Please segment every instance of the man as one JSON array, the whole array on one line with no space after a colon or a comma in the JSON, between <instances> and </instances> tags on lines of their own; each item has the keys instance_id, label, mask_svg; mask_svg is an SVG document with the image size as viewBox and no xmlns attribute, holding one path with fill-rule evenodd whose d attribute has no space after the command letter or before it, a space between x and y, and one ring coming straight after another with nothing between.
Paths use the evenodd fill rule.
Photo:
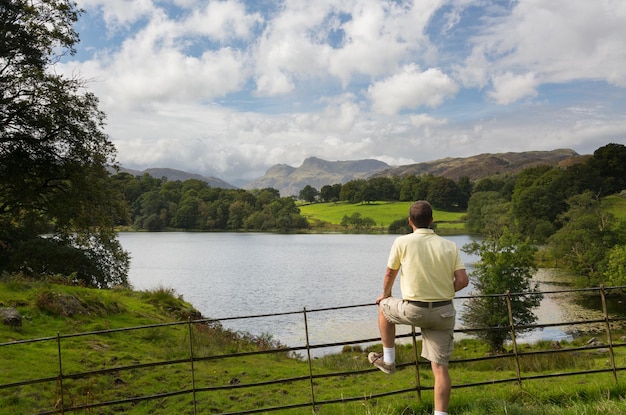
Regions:
<instances>
[{"instance_id":1,"label":"man","mask_svg":"<svg viewBox=\"0 0 626 415\"><path fill-rule=\"evenodd\" d=\"M456 243L437 236L430 227L433 221L431 205L426 201L417 201L410 208L408 221L414 233L398 237L394 242L390 253L383 285L383 293L375 300L379 307L378 321L384 353L369 353L368 360L385 373L392 374L395 370L395 324L405 324L420 327L422 336L422 357L430 361L434 376L434 415L446 415L448 409L451 387L448 365L453 348L453 332L455 324L455 309L452 301L456 292L468 286L469 280ZM392 288L399 270L401 274L401 285L402 299L392 297Z\"/></svg>"}]
</instances>

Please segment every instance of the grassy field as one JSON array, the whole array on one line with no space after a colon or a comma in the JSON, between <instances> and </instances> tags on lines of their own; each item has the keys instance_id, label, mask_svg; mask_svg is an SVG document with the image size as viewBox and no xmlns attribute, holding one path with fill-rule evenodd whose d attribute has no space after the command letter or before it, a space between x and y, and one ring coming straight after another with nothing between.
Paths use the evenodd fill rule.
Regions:
<instances>
[{"instance_id":1,"label":"grassy field","mask_svg":"<svg viewBox=\"0 0 626 415\"><path fill-rule=\"evenodd\" d=\"M301 214L307 218L315 227L324 227L319 223L329 224L334 225L335 228L339 227L344 216L350 216L355 213L359 213L362 218L370 217L376 222L376 227L385 229L393 222L397 220L406 220L408 216L408 210L413 202L374 202L367 204L353 204L341 202L339 203L326 203L304 204L300 206ZM464 218L465 212L448 212L436 210L432 213L439 232L443 232L460 233L465 231Z\"/></svg>"},{"instance_id":2,"label":"grassy field","mask_svg":"<svg viewBox=\"0 0 626 415\"><path fill-rule=\"evenodd\" d=\"M54 381L59 371L58 354L62 355L64 376L108 368L106 373L64 380L65 405L81 405L188 390L192 387L189 361L189 325L151 326L158 323L183 321L196 315L193 307L170 290L164 288L148 292L138 292L124 289L103 291L51 283L36 282L6 276L0 283L0 307L17 307L23 317L23 326L16 329L0 324L0 385L38 378L51 378L50 382L0 389L0 414L30 414L53 409L58 402L59 383ZM269 354L244 353L274 347L270 337L254 337L227 332L214 323L192 326L194 358L201 360L194 362L197 413L207 414L238 411L310 402L309 362L284 352ZM522 385L499 382L516 377L514 359L508 354L501 359L461 363L451 366L453 382L458 385L485 381L487 385L454 389L451 404L451 413L459 415L510 414L517 415L626 414L626 391L622 372L617 372L621 382L616 384L611 373L586 374L566 377L525 380ZM398 347L397 361L400 369L393 377L371 368L366 360L367 348L349 347L342 353L312 359L310 369L319 377L314 380L315 401L359 397L358 401L322 405L316 412L321 415L403 415L432 413L432 390L424 390L420 402L414 391L373 399L372 395L411 388L416 380L415 366L402 367L416 358L411 345ZM608 368L608 355L589 352L524 356L521 362L525 376ZM126 404L121 404L71 413L193 414L192 395L188 393ZM458 341L453 357L457 360L488 355L485 346L471 338ZM422 387L432 388L432 377L427 365L420 365ZM143 329L100 334L93 331L146 325ZM626 350L615 348L617 367L626 365ZM297 415L312 411L308 407L282 410L274 413ZM56 336L84 332L90 334L64 338L58 350ZM550 343L528 345L529 350L550 349ZM169 359L178 362L165 366L152 365ZM120 367L139 364L145 366L122 371ZM23 340L43 338L47 341L15 343ZM238 387L263 382L267 384L242 389ZM585 338L568 345L582 345ZM233 352L240 355L220 358ZM287 383L280 379L298 378Z\"/></svg>"}]
</instances>

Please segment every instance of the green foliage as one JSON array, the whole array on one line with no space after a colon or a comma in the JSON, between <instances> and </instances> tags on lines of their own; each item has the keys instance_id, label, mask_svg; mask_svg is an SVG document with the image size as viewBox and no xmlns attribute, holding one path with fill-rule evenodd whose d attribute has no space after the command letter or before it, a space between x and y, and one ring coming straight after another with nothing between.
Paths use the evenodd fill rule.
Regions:
<instances>
[{"instance_id":1,"label":"green foliage","mask_svg":"<svg viewBox=\"0 0 626 415\"><path fill-rule=\"evenodd\" d=\"M163 310L166 314L172 316L178 320L183 321L189 319L199 319L203 316L189 304L184 301L182 297L176 293L173 288L160 287L155 289L141 292L141 298L148 303L153 305L159 309Z\"/></svg>"},{"instance_id":2,"label":"green foliage","mask_svg":"<svg viewBox=\"0 0 626 415\"><path fill-rule=\"evenodd\" d=\"M537 285L532 283L531 279L536 269L534 258L537 248L528 241L521 242L508 233L497 239L489 238L482 242L474 242L465 246L463 251L479 255L481 259L476 265L471 277L475 288L471 295L477 296L468 300L462 320L466 327L476 329L497 328L501 330L477 331L475 336L488 342L493 352L502 352L504 342L510 339L510 322L506 298L499 294L511 292L511 310L513 322L516 326L533 324L537 319L533 312L534 308L538 307L542 298ZM518 333L523 333L525 329L518 329Z\"/></svg>"},{"instance_id":3,"label":"green foliage","mask_svg":"<svg viewBox=\"0 0 626 415\"><path fill-rule=\"evenodd\" d=\"M554 167L544 166L525 170L519 175L512 198L511 207L519 232L529 237L538 243L543 243L556 229L555 223L558 215L565 210L565 191L568 187L561 169Z\"/></svg>"},{"instance_id":4,"label":"green foliage","mask_svg":"<svg viewBox=\"0 0 626 415\"><path fill-rule=\"evenodd\" d=\"M586 192L579 195L574 196L567 200L569 209L558 217L564 223L562 228L549 239L549 245L555 258L559 258L565 265L575 273L587 277L589 285L600 281L602 272L605 268L608 257L607 253L626 236L617 230L614 217L603 209L600 201L590 192Z\"/></svg>"},{"instance_id":5,"label":"green foliage","mask_svg":"<svg viewBox=\"0 0 626 415\"><path fill-rule=\"evenodd\" d=\"M118 184L126 197L126 204L133 207L130 221L134 228L152 231L159 231L169 229L200 230L251 230L287 232L296 229L307 229L309 225L292 198L281 198L278 191L270 188L250 191L235 189L212 188L205 182L193 179L182 181L156 180L147 175L136 177L126 174L116 174L110 179Z\"/></svg>"},{"instance_id":6,"label":"green foliage","mask_svg":"<svg viewBox=\"0 0 626 415\"><path fill-rule=\"evenodd\" d=\"M426 200L427 200L435 207L445 210L452 210L463 205L467 206L467 199L465 199L465 204L461 199L461 193L459 188L453 180L441 176L431 177L428 184L428 192Z\"/></svg>"},{"instance_id":7,"label":"green foliage","mask_svg":"<svg viewBox=\"0 0 626 415\"><path fill-rule=\"evenodd\" d=\"M115 240L114 226L126 219L126 210L117 186L109 181L106 166L114 164L115 149L103 131L104 115L98 108L98 99L92 94L83 92L84 83L79 79L67 79L48 69L63 53L71 53L79 35L72 29L79 15L74 3L66 1L36 2L13 0L3 4L0 10L0 25L3 29L3 46L0 51L0 172L0 271L22 271L37 275L51 275L75 267L77 278L84 283L100 287L126 283L128 257ZM51 238L42 241L41 234L51 234ZM56 259L52 252L58 253L60 257Z\"/></svg>"},{"instance_id":8,"label":"green foliage","mask_svg":"<svg viewBox=\"0 0 626 415\"><path fill-rule=\"evenodd\" d=\"M335 202L339 201L341 190L342 184L334 184L332 185L324 185L320 190L320 197L323 202Z\"/></svg>"},{"instance_id":9,"label":"green foliage","mask_svg":"<svg viewBox=\"0 0 626 415\"><path fill-rule=\"evenodd\" d=\"M508 216L510 203L499 193L495 191L481 191L473 194L470 198L468 205L466 221L466 228L472 233L481 234L498 239L510 225Z\"/></svg>"},{"instance_id":10,"label":"green foliage","mask_svg":"<svg viewBox=\"0 0 626 415\"><path fill-rule=\"evenodd\" d=\"M340 193L340 201L346 201L350 203L361 203L365 201L364 194L367 183L366 180L360 179L356 180L352 180L342 185Z\"/></svg>"},{"instance_id":11,"label":"green foliage","mask_svg":"<svg viewBox=\"0 0 626 415\"><path fill-rule=\"evenodd\" d=\"M576 274L587 278L579 284L589 286L596 285L606 278L605 270L609 260L609 252L614 245L625 243L624 223L618 224L618 220L626 223L626 200L613 192L621 191L624 186L624 166L626 162L626 146L619 144L608 144L595 151L593 156L577 163L561 166L542 166L525 169L516 177L498 178L486 178L475 183L467 208L467 230L496 238L508 231L516 232L538 244L548 243L552 256Z\"/></svg>"},{"instance_id":12,"label":"green foliage","mask_svg":"<svg viewBox=\"0 0 626 415\"><path fill-rule=\"evenodd\" d=\"M299 196L300 199L310 203L314 202L317 198L319 196L319 192L313 187L309 185L307 185L300 191Z\"/></svg>"},{"instance_id":13,"label":"green foliage","mask_svg":"<svg viewBox=\"0 0 626 415\"><path fill-rule=\"evenodd\" d=\"M372 218L366 217L363 218L359 212L354 212L351 216L346 215L342 218L341 225L345 227L352 227L358 230L365 230L370 229L376 225L376 222Z\"/></svg>"},{"instance_id":14,"label":"green foliage","mask_svg":"<svg viewBox=\"0 0 626 415\"><path fill-rule=\"evenodd\" d=\"M626 145L611 143L599 148L594 152L594 156L590 162L592 169L598 172L600 179L600 189L603 195L609 195L626 189Z\"/></svg>"},{"instance_id":15,"label":"green foliage","mask_svg":"<svg viewBox=\"0 0 626 415\"><path fill-rule=\"evenodd\" d=\"M606 285L613 286L622 286L626 285L626 245L615 245L609 252L607 265L603 274Z\"/></svg>"},{"instance_id":16,"label":"green foliage","mask_svg":"<svg viewBox=\"0 0 626 415\"><path fill-rule=\"evenodd\" d=\"M402 218L394 221L389 225L388 229L389 233L394 234L407 234L412 232L413 230L408 221L406 218Z\"/></svg>"}]
</instances>

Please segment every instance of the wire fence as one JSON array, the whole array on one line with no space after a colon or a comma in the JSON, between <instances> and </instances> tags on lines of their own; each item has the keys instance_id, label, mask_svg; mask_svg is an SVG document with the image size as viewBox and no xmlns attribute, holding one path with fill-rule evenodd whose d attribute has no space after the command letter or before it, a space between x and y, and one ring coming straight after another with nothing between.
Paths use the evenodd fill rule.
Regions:
<instances>
[{"instance_id":1,"label":"wire fence","mask_svg":"<svg viewBox=\"0 0 626 415\"><path fill-rule=\"evenodd\" d=\"M250 403L250 407L227 413L218 407L213 407L209 413L228 415L257 413L309 408L313 411L324 405L339 404L414 392L420 400L422 391L434 389L432 385L423 385L424 375L420 372L425 363L418 355L418 338L420 334L413 326L410 333L397 336L412 343L414 355L411 361L397 364L398 369L415 367L415 383L407 387L362 395L333 397L323 390L323 379L357 377L378 370L372 367L338 371L314 371L312 354L315 349L339 347L353 347L379 341L378 337L312 345L309 334L309 317L315 313L336 311L349 308L372 307L372 303L347 306L248 316L223 319L201 319L95 331L0 343L0 356L4 356L2 364L9 364L11 356L19 356L20 348L31 347L41 348L41 359L55 360L55 372L47 376L31 377L9 383L0 384L0 392L17 394L28 387L50 387L54 396L50 404L44 404L38 415L83 411L89 413L96 408L108 407L124 409L143 401L160 400L184 396L188 403L188 413L198 414L199 397L212 392L221 392L266 389L269 395L275 392L274 386L299 384L308 389L307 401L260 406L259 402ZM626 287L599 287L595 288L549 291L526 293L506 293L490 297L500 297L505 301L508 313L508 326L467 329L456 329L455 333L471 336L483 331L506 329L510 342L511 353L450 360L450 366L506 359L511 361L513 376L461 384L454 384L452 388L466 388L505 383L522 383L529 380L601 373L610 373L614 382L618 384L618 372L625 370L624 362L617 362L616 349L626 346L626 338L614 339L616 330L626 318L619 315L610 315L607 306L607 291L622 290ZM303 319L305 344L295 347L273 347L263 350L217 354L207 354L198 343L197 330L229 320L272 317L299 314ZM84 344L75 344L79 339L88 342L91 350L107 349L107 341L114 342L114 337L140 332L147 344L160 335L156 331L164 328L176 329L187 339L180 343L175 358L158 361L148 361L147 356L119 357L119 361L132 360L133 364L118 364L118 357L109 358L101 368L91 369L92 365L87 357L78 361L71 361L63 352L84 348ZM589 318L530 325L515 325L512 307L515 296L544 295L559 295L569 293L587 293L600 298L602 312ZM112 376L115 382L124 383L124 374L131 378L137 370L149 370L157 367L167 367L171 373L184 372L181 387L167 392L159 391L153 393L136 390L136 396L98 401L94 396L80 402L74 397L77 380L88 380L91 389L97 388L101 377ZM296 354L306 361L306 370L292 377L244 382L234 377L228 383L206 379L207 364L224 363L227 359L248 360L253 356L270 356L279 354ZM578 347L560 347L558 343L546 350L523 351L517 334L531 330L563 326L575 332L578 326L601 328L606 336L606 343L593 341ZM541 356L567 353L574 356L593 351L608 356L609 363L605 368L580 370L573 367L571 371L540 372L525 370L523 359ZM55 343L55 352L50 354L50 341ZM480 296L466 296L456 300L466 300ZM39 362L31 362L35 369Z\"/></svg>"}]
</instances>

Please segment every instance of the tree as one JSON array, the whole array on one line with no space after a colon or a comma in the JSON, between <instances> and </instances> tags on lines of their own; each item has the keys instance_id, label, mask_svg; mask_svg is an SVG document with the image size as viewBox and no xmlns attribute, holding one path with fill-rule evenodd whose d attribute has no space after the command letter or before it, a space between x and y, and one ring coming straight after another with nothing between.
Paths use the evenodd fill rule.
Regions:
<instances>
[{"instance_id":1,"label":"tree","mask_svg":"<svg viewBox=\"0 0 626 415\"><path fill-rule=\"evenodd\" d=\"M24 271L34 275L71 272L84 283L92 286L103 287L127 283L128 256L116 239L114 224L127 215L120 187L111 182L106 167L115 164L115 148L103 131L104 115L98 108L98 99L92 94L83 92L84 82L79 79L68 79L48 69L65 53L73 53L79 35L72 29L80 13L73 2L61 0L40 1L7 0L0 7L0 193L0 271Z\"/></svg>"},{"instance_id":2,"label":"tree","mask_svg":"<svg viewBox=\"0 0 626 415\"><path fill-rule=\"evenodd\" d=\"M498 239L505 231L508 225L508 208L510 203L505 199L497 191L481 191L473 194L470 198L467 209L467 214L466 227L470 232L484 235Z\"/></svg>"},{"instance_id":3,"label":"tree","mask_svg":"<svg viewBox=\"0 0 626 415\"><path fill-rule=\"evenodd\" d=\"M459 209L463 210L467 209L469 199L472 193L472 184L468 176L461 176L458 181L457 186L459 190L459 196L458 205Z\"/></svg>"},{"instance_id":4,"label":"tree","mask_svg":"<svg viewBox=\"0 0 626 415\"><path fill-rule=\"evenodd\" d=\"M319 195L319 192L313 187L309 185L306 185L299 193L299 197L300 199L305 201L311 203L315 201Z\"/></svg>"},{"instance_id":5,"label":"tree","mask_svg":"<svg viewBox=\"0 0 626 415\"><path fill-rule=\"evenodd\" d=\"M532 310L539 306L542 296L539 292L537 284L532 284L531 280L536 268L534 261L534 255L537 248L528 241L518 242L514 236L506 234L497 239L490 238L480 243L476 242L467 245L463 248L465 252L479 254L481 258L472 274L474 289L472 293L473 297L468 300L462 321L467 328L491 329L478 331L474 335L488 342L493 352L499 353L503 351L503 345L505 341L510 339L510 324L506 299L500 294L511 293L511 305L513 322L516 326L533 324L537 319ZM520 333L530 330L517 327L515 332Z\"/></svg>"},{"instance_id":6,"label":"tree","mask_svg":"<svg viewBox=\"0 0 626 415\"><path fill-rule=\"evenodd\" d=\"M418 193L420 189L419 187L420 181L420 177L413 175L409 175L402 178L400 185L400 189L399 198L400 201L413 201L423 199L426 197L419 197Z\"/></svg>"},{"instance_id":7,"label":"tree","mask_svg":"<svg viewBox=\"0 0 626 415\"><path fill-rule=\"evenodd\" d=\"M341 184L335 184L331 185L324 185L320 190L320 195L321 199L325 202L335 202L339 200L342 186Z\"/></svg>"},{"instance_id":8,"label":"tree","mask_svg":"<svg viewBox=\"0 0 626 415\"><path fill-rule=\"evenodd\" d=\"M399 196L399 191L391 178L385 177L375 177L367 180L366 191L366 201L383 200L398 200Z\"/></svg>"},{"instance_id":9,"label":"tree","mask_svg":"<svg viewBox=\"0 0 626 415\"><path fill-rule=\"evenodd\" d=\"M435 176L429 182L427 199L433 206L441 209L450 210L458 207L462 198L461 199L460 191L456 183L451 179L446 178L442 176Z\"/></svg>"},{"instance_id":10,"label":"tree","mask_svg":"<svg viewBox=\"0 0 626 415\"><path fill-rule=\"evenodd\" d=\"M347 201L351 203L359 203L364 201L364 192L367 182L363 179L355 179L348 182L342 185L340 193L340 200Z\"/></svg>"},{"instance_id":11,"label":"tree","mask_svg":"<svg viewBox=\"0 0 626 415\"><path fill-rule=\"evenodd\" d=\"M364 230L370 229L375 226L376 226L376 222L372 218L368 217L362 217L360 213L355 212L350 216L344 215L341 222L341 226L347 227L351 226L358 230Z\"/></svg>"},{"instance_id":12,"label":"tree","mask_svg":"<svg viewBox=\"0 0 626 415\"><path fill-rule=\"evenodd\" d=\"M531 238L538 243L542 243L558 229L559 225L557 221L558 215L565 211L567 207L565 199L576 192L570 188L567 175L558 167L540 166L523 170L518 177L512 199L511 210L519 232L523 235Z\"/></svg>"},{"instance_id":13,"label":"tree","mask_svg":"<svg viewBox=\"0 0 626 415\"><path fill-rule=\"evenodd\" d=\"M598 171L603 181L602 195L608 195L626 189L626 146L621 144L611 143L599 148L594 152L593 157L590 161L592 167Z\"/></svg>"},{"instance_id":14,"label":"tree","mask_svg":"<svg viewBox=\"0 0 626 415\"><path fill-rule=\"evenodd\" d=\"M579 275L586 277L588 285L593 285L598 282L608 259L608 253L612 247L620 242L620 233L615 228L616 221L613 215L602 210L600 200L589 191L572 197L567 200L569 209L558 217L563 223L563 227L552 236L548 242L555 258L559 258L570 270Z\"/></svg>"}]
</instances>

